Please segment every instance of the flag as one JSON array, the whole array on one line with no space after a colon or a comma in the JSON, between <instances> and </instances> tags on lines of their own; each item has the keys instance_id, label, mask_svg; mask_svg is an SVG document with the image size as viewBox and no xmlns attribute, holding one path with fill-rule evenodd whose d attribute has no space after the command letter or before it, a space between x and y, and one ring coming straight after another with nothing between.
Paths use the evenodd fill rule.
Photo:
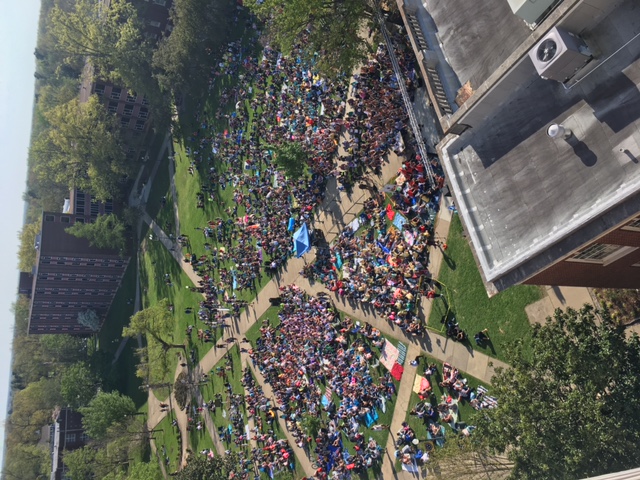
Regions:
<instances>
[{"instance_id":1,"label":"flag","mask_svg":"<svg viewBox=\"0 0 640 480\"><path fill-rule=\"evenodd\" d=\"M386 214L389 219L389 220L393 221L395 214L395 213L391 204L388 204L386 208Z\"/></svg>"}]
</instances>

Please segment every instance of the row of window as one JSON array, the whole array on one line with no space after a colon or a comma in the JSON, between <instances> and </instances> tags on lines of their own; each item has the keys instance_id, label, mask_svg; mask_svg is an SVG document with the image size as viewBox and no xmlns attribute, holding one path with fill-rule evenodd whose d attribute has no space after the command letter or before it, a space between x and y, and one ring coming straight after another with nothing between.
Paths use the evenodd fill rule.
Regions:
<instances>
[{"instance_id":1,"label":"row of window","mask_svg":"<svg viewBox=\"0 0 640 480\"><path fill-rule=\"evenodd\" d=\"M45 273L43 274L39 274L38 279L44 281L56 281L83 282L106 283L115 283L119 282L119 277L95 278L88 278L81 276L74 278L61 277L59 274L49 274Z\"/></svg>"},{"instance_id":2,"label":"row of window","mask_svg":"<svg viewBox=\"0 0 640 480\"><path fill-rule=\"evenodd\" d=\"M568 261L573 262L592 263L596 264L607 265L638 249L638 247L601 243L594 243L581 249L570 257ZM622 227L621 229L629 231L640 232L640 215ZM640 267L640 263L631 266Z\"/></svg>"},{"instance_id":3,"label":"row of window","mask_svg":"<svg viewBox=\"0 0 640 480\"><path fill-rule=\"evenodd\" d=\"M110 264L122 266L127 262L123 259L119 258L106 259L102 258L71 257L63 256L49 256L42 256L40 260L67 261L77 261L100 262L106 262Z\"/></svg>"}]
</instances>

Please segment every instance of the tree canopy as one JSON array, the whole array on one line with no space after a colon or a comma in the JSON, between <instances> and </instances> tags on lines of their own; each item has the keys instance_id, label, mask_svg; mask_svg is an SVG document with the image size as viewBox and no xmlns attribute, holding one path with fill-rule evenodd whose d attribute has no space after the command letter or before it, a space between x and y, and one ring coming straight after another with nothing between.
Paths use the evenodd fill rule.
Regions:
<instances>
[{"instance_id":1,"label":"tree canopy","mask_svg":"<svg viewBox=\"0 0 640 480\"><path fill-rule=\"evenodd\" d=\"M109 428L120 423L126 422L128 416L136 413L135 405L132 399L117 392L100 392L91 400L87 406L79 409L83 416L83 426L87 434L91 437L98 440L106 436Z\"/></svg>"},{"instance_id":2,"label":"tree canopy","mask_svg":"<svg viewBox=\"0 0 640 480\"><path fill-rule=\"evenodd\" d=\"M31 152L35 162L34 169L36 176L44 178L51 177L58 183L67 185L69 189L78 188L90 192L100 201L119 197L123 178L130 173L131 166L127 160L119 123L116 116L108 112L96 95L92 95L86 102L81 103L75 98L67 103L56 106L45 114L51 127L43 131L32 143Z\"/></svg>"},{"instance_id":3,"label":"tree canopy","mask_svg":"<svg viewBox=\"0 0 640 480\"><path fill-rule=\"evenodd\" d=\"M308 156L300 143L290 142L286 142L279 145L270 146L274 153L276 163L278 167L282 168L287 176L294 180L301 178L305 174L307 166L307 160Z\"/></svg>"},{"instance_id":4,"label":"tree canopy","mask_svg":"<svg viewBox=\"0 0 640 480\"><path fill-rule=\"evenodd\" d=\"M640 383L638 368L640 364L640 340L637 335L627 337L623 328L614 324L606 310L596 314L592 307L586 306L579 311L569 309L565 312L559 310L543 325L534 325L531 343L532 357L522 356L520 346L508 352L508 369L498 369L492 381L492 394L499 398L499 407L487 411L479 421L477 432L493 451L505 453L514 464L512 479L576 479L636 467L640 452Z\"/></svg>"},{"instance_id":5,"label":"tree canopy","mask_svg":"<svg viewBox=\"0 0 640 480\"><path fill-rule=\"evenodd\" d=\"M20 247L18 253L18 267L21 272L31 272L36 262L36 255L37 251L35 247L35 241L36 237L40 232L40 222L36 223L30 223L24 224L19 236L20 242Z\"/></svg>"},{"instance_id":6,"label":"tree canopy","mask_svg":"<svg viewBox=\"0 0 640 480\"><path fill-rule=\"evenodd\" d=\"M369 16L369 4L363 0L247 0L246 5L265 21L269 33L275 45L286 54L290 54L299 44L303 47L299 53L315 63L321 72L330 77L335 77L343 73L350 74L358 64L365 60L368 48L366 39L362 37L360 28Z\"/></svg>"},{"instance_id":7,"label":"tree canopy","mask_svg":"<svg viewBox=\"0 0 640 480\"><path fill-rule=\"evenodd\" d=\"M99 215L93 223L75 223L64 231L79 238L86 238L92 246L104 249L112 249L122 251L125 249L126 243L125 232L126 228L123 222L115 214ZM89 321L88 313L78 320Z\"/></svg>"},{"instance_id":8,"label":"tree canopy","mask_svg":"<svg viewBox=\"0 0 640 480\"><path fill-rule=\"evenodd\" d=\"M184 344L173 344L173 334L175 321L172 313L169 309L169 299L164 299L159 302L145 309L139 311L131 317L129 325L123 329L123 337L135 337L139 335L145 335L148 340L151 339L159 343L165 351L174 348L185 349Z\"/></svg>"},{"instance_id":9,"label":"tree canopy","mask_svg":"<svg viewBox=\"0 0 640 480\"><path fill-rule=\"evenodd\" d=\"M77 362L66 369L63 373L61 379L61 394L64 401L67 405L75 409L87 405L95 395L97 390L98 380L85 362Z\"/></svg>"},{"instance_id":10,"label":"tree canopy","mask_svg":"<svg viewBox=\"0 0 640 480\"><path fill-rule=\"evenodd\" d=\"M143 36L143 24L134 5L126 0L112 0L108 3L90 0L76 0L69 11L55 5L51 12L51 32L56 41L56 47L68 62L74 63L79 58L84 59L88 57L101 76L120 84L142 91L142 87L150 76L150 62L152 54L152 44Z\"/></svg>"}]
</instances>

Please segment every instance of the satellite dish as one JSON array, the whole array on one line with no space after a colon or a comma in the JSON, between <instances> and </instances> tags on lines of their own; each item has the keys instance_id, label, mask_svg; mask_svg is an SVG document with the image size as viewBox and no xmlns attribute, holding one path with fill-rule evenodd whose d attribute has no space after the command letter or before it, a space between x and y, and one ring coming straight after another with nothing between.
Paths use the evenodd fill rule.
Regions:
<instances>
[{"instance_id":1,"label":"satellite dish","mask_svg":"<svg viewBox=\"0 0 640 480\"><path fill-rule=\"evenodd\" d=\"M551 39L545 39L539 46L537 52L537 58L542 62L549 62L555 55L557 51L557 45L555 41Z\"/></svg>"}]
</instances>

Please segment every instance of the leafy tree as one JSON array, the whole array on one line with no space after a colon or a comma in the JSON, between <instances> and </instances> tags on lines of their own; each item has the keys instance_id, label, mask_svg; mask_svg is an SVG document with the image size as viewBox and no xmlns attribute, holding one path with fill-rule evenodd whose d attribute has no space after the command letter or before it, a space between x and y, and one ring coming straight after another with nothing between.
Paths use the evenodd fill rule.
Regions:
<instances>
[{"instance_id":1,"label":"leafy tree","mask_svg":"<svg viewBox=\"0 0 640 480\"><path fill-rule=\"evenodd\" d=\"M285 54L289 54L302 43L302 55L306 55L308 59L316 63L319 69L327 76L335 77L343 73L351 73L357 65L363 62L366 58L368 48L366 39L361 36L359 27L370 15L368 3L364 0L248 0L245 4L266 22L268 31L274 42Z\"/></svg>"},{"instance_id":2,"label":"leafy tree","mask_svg":"<svg viewBox=\"0 0 640 480\"><path fill-rule=\"evenodd\" d=\"M532 357L521 355L521 345L508 353L507 361L512 367L498 370L492 382L492 392L499 400L498 408L487 411L478 424L478 433L491 449L507 455L514 463L512 478L525 479L570 479L594 476L637 466L640 455L640 379L637 373L640 362L640 338L636 335L626 336L623 328L615 325L607 311L599 312L600 320L591 306L578 310L556 311L544 326L534 325L531 343Z\"/></svg>"},{"instance_id":3,"label":"leafy tree","mask_svg":"<svg viewBox=\"0 0 640 480\"><path fill-rule=\"evenodd\" d=\"M61 395L66 404L75 409L88 404L96 393L98 380L84 362L79 362L72 365L65 370L61 377Z\"/></svg>"},{"instance_id":4,"label":"leafy tree","mask_svg":"<svg viewBox=\"0 0 640 480\"><path fill-rule=\"evenodd\" d=\"M126 245L125 230L126 228L123 222L115 214L99 215L93 223L75 223L64 231L80 238L86 238L92 246L103 249L113 249L123 251ZM95 324L94 311L92 316L88 311L83 313L82 319L92 325ZM78 321L80 322L81 318L79 314Z\"/></svg>"},{"instance_id":5,"label":"leafy tree","mask_svg":"<svg viewBox=\"0 0 640 480\"><path fill-rule=\"evenodd\" d=\"M236 452L220 457L210 458L200 455L190 457L187 466L175 475L176 480L226 480L230 478L230 474L236 473L240 473L240 458Z\"/></svg>"},{"instance_id":6,"label":"leafy tree","mask_svg":"<svg viewBox=\"0 0 640 480\"><path fill-rule=\"evenodd\" d=\"M154 72L162 91L188 93L197 97L203 96L207 92L212 62L211 53L219 51L221 46L229 41L230 27L229 18L234 15L235 2L228 0L175 0L170 16L174 27L170 35L162 39L153 55Z\"/></svg>"},{"instance_id":7,"label":"leafy tree","mask_svg":"<svg viewBox=\"0 0 640 480\"><path fill-rule=\"evenodd\" d=\"M10 480L44 480L49 477L48 472L50 469L48 455L48 451L35 445L31 445L20 443L13 443L9 442L7 446L2 474L3 478Z\"/></svg>"},{"instance_id":8,"label":"leafy tree","mask_svg":"<svg viewBox=\"0 0 640 480\"><path fill-rule=\"evenodd\" d=\"M35 246L35 242L36 236L40 233L41 227L39 222L35 223L29 223L25 224L19 234L20 245L18 253L18 267L21 272L31 272L36 263L37 253Z\"/></svg>"},{"instance_id":9,"label":"leafy tree","mask_svg":"<svg viewBox=\"0 0 640 480\"><path fill-rule=\"evenodd\" d=\"M34 172L39 179L50 177L58 183L67 185L69 189L76 187L90 192L101 201L120 196L121 182L124 176L130 173L132 167L127 161L120 126L116 116L108 112L100 102L96 95L92 95L86 102L80 103L77 98L60 105L47 112L45 116L53 127L42 132L32 143L30 155L35 159Z\"/></svg>"},{"instance_id":10,"label":"leafy tree","mask_svg":"<svg viewBox=\"0 0 640 480\"><path fill-rule=\"evenodd\" d=\"M105 437L109 428L114 425L120 424L126 422L128 416L133 415L136 411L135 405L132 399L117 392L100 392L91 400L87 406L79 409L83 416L83 426L86 432L90 437L98 440Z\"/></svg>"},{"instance_id":11,"label":"leafy tree","mask_svg":"<svg viewBox=\"0 0 640 480\"><path fill-rule=\"evenodd\" d=\"M117 83L123 83L129 87L138 89L145 82L144 77L149 76L152 45L143 35L143 24L134 5L127 0L112 0L108 3L98 2L90 0L76 0L68 12L56 5L51 12L51 32L56 41L56 47L65 57L70 62L88 58L94 67L104 76Z\"/></svg>"},{"instance_id":12,"label":"leafy tree","mask_svg":"<svg viewBox=\"0 0 640 480\"><path fill-rule=\"evenodd\" d=\"M97 332L100 328L100 319L97 313L93 309L89 309L82 312L79 312L77 318L79 324L88 328L94 332Z\"/></svg>"},{"instance_id":13,"label":"leafy tree","mask_svg":"<svg viewBox=\"0 0 640 480\"><path fill-rule=\"evenodd\" d=\"M29 317L30 299L25 295L19 295L16 300L12 305L12 312L13 312L15 321L14 326L16 336L27 335Z\"/></svg>"},{"instance_id":14,"label":"leafy tree","mask_svg":"<svg viewBox=\"0 0 640 480\"><path fill-rule=\"evenodd\" d=\"M164 352L174 348L185 350L184 344L172 344L175 321L173 315L169 309L169 299L164 299L154 305L140 311L131 317L129 325L123 329L123 337L136 337L139 335L145 335L148 340L153 340L160 344Z\"/></svg>"},{"instance_id":15,"label":"leafy tree","mask_svg":"<svg viewBox=\"0 0 640 480\"><path fill-rule=\"evenodd\" d=\"M51 422L51 414L55 407L61 405L60 383L57 377L43 378L35 382L29 383L26 388L15 393L13 399L13 409L6 426L11 443L28 443L37 440L41 428Z\"/></svg>"},{"instance_id":16,"label":"leafy tree","mask_svg":"<svg viewBox=\"0 0 640 480\"><path fill-rule=\"evenodd\" d=\"M278 166L284 170L286 175L291 179L296 180L300 178L305 174L307 165L307 154L300 143L286 142L280 145L270 146L270 149L274 151L275 161Z\"/></svg>"},{"instance_id":17,"label":"leafy tree","mask_svg":"<svg viewBox=\"0 0 640 480\"><path fill-rule=\"evenodd\" d=\"M68 470L68 474L72 480L82 480L94 478L94 470L97 452L97 449L91 446L85 446L85 447L71 451L65 451L63 457L64 464Z\"/></svg>"}]
</instances>

